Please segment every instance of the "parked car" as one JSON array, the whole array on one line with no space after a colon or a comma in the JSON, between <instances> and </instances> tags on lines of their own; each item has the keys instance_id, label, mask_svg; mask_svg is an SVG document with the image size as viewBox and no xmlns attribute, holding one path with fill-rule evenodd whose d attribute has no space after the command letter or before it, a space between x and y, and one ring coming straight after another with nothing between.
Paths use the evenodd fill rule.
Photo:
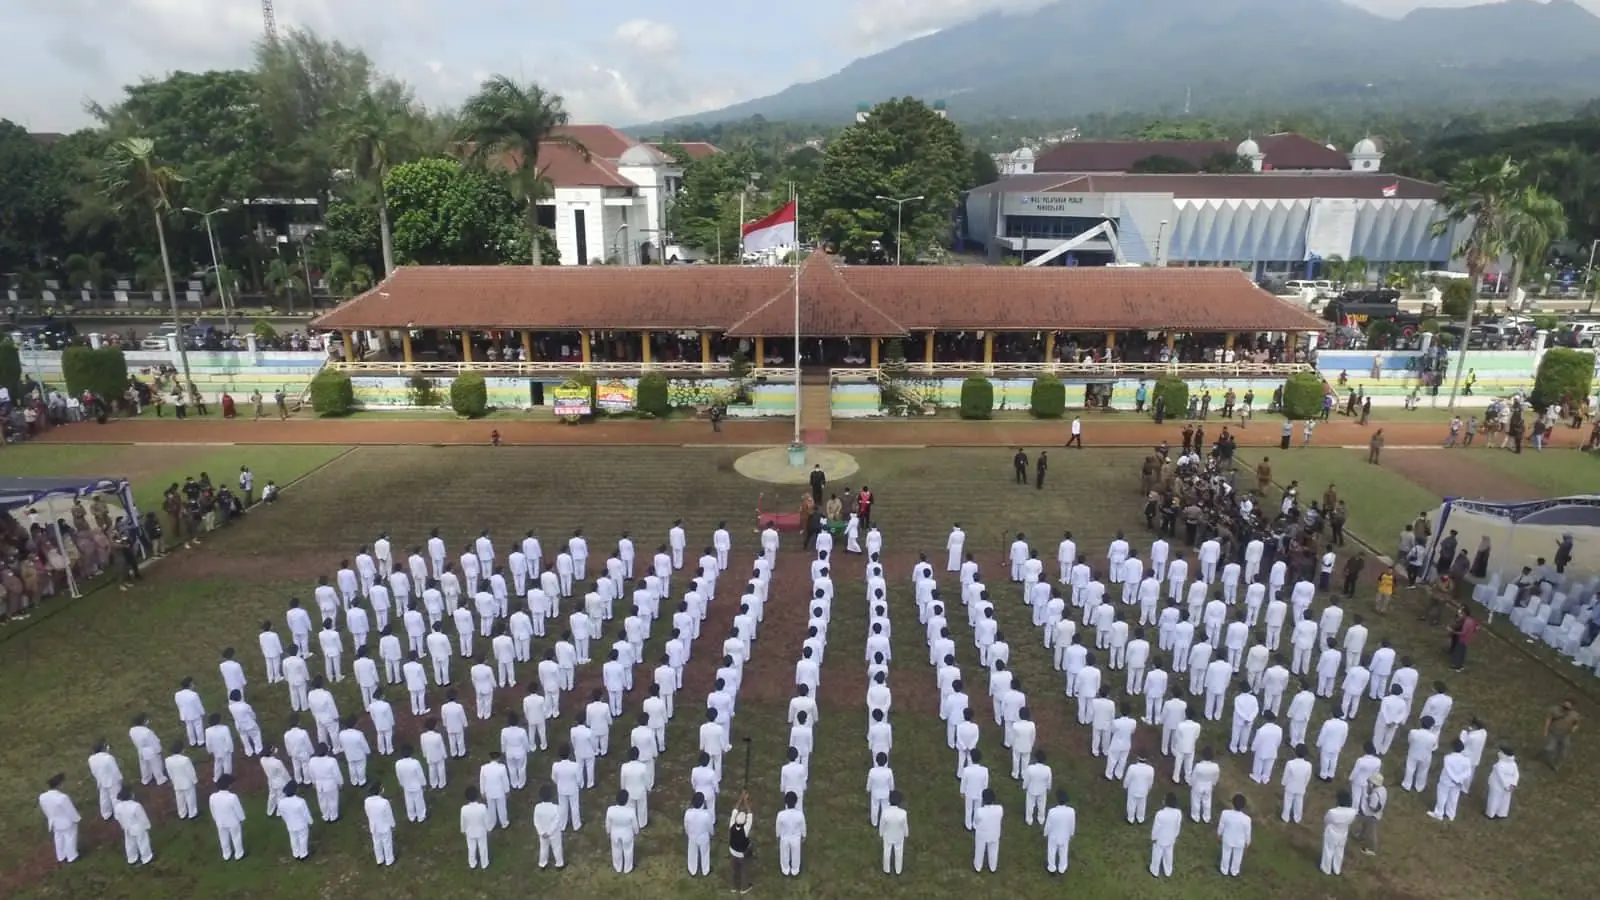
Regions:
<instances>
[{"instance_id":1,"label":"parked car","mask_svg":"<svg viewBox=\"0 0 1600 900\"><path fill-rule=\"evenodd\" d=\"M73 323L63 320L50 320L43 323L27 327L23 332L23 346L34 349L61 350L75 342L78 337L77 329Z\"/></svg>"}]
</instances>

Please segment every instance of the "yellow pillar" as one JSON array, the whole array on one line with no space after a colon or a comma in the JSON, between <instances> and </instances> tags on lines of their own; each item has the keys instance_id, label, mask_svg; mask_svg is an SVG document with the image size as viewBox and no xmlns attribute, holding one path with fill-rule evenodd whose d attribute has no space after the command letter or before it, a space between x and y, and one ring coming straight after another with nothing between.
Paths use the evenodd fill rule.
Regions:
<instances>
[{"instance_id":1,"label":"yellow pillar","mask_svg":"<svg viewBox=\"0 0 1600 900\"><path fill-rule=\"evenodd\" d=\"M1175 348L1175 333L1169 330L1165 337L1167 350L1171 353Z\"/></svg>"},{"instance_id":2,"label":"yellow pillar","mask_svg":"<svg viewBox=\"0 0 1600 900\"><path fill-rule=\"evenodd\" d=\"M1054 330L1046 333L1044 361L1047 365L1053 365L1055 361L1056 337Z\"/></svg>"},{"instance_id":3,"label":"yellow pillar","mask_svg":"<svg viewBox=\"0 0 1600 900\"><path fill-rule=\"evenodd\" d=\"M709 365L712 361L712 356L711 333L703 331L700 334L702 365Z\"/></svg>"},{"instance_id":4,"label":"yellow pillar","mask_svg":"<svg viewBox=\"0 0 1600 900\"><path fill-rule=\"evenodd\" d=\"M869 346L869 366L874 369L879 367L880 361L880 343L879 339L875 337L868 338Z\"/></svg>"},{"instance_id":5,"label":"yellow pillar","mask_svg":"<svg viewBox=\"0 0 1600 900\"><path fill-rule=\"evenodd\" d=\"M409 329L402 330L402 345L404 365L408 368L412 367L413 363L413 347L411 333Z\"/></svg>"},{"instance_id":6,"label":"yellow pillar","mask_svg":"<svg viewBox=\"0 0 1600 900\"><path fill-rule=\"evenodd\" d=\"M935 332L930 331L925 334L924 349L924 363L930 366L935 362Z\"/></svg>"},{"instance_id":7,"label":"yellow pillar","mask_svg":"<svg viewBox=\"0 0 1600 900\"><path fill-rule=\"evenodd\" d=\"M534 355L532 345L531 332L527 330L523 330L520 335L524 359L525 361L530 362L534 360Z\"/></svg>"},{"instance_id":8,"label":"yellow pillar","mask_svg":"<svg viewBox=\"0 0 1600 900\"><path fill-rule=\"evenodd\" d=\"M587 331L580 331L580 344L581 362L586 366L592 362L592 349L591 345L592 337L591 333Z\"/></svg>"},{"instance_id":9,"label":"yellow pillar","mask_svg":"<svg viewBox=\"0 0 1600 900\"><path fill-rule=\"evenodd\" d=\"M463 362L473 362L473 355L470 331L463 330L462 335L462 340Z\"/></svg>"},{"instance_id":10,"label":"yellow pillar","mask_svg":"<svg viewBox=\"0 0 1600 900\"><path fill-rule=\"evenodd\" d=\"M646 331L641 333L641 341L642 361L646 366L650 365L652 361L651 338L650 332Z\"/></svg>"},{"instance_id":11,"label":"yellow pillar","mask_svg":"<svg viewBox=\"0 0 1600 900\"><path fill-rule=\"evenodd\" d=\"M757 336L755 342L755 357L753 364L755 368L762 368L764 365L765 351L764 336Z\"/></svg>"},{"instance_id":12,"label":"yellow pillar","mask_svg":"<svg viewBox=\"0 0 1600 900\"><path fill-rule=\"evenodd\" d=\"M341 333L345 360L353 363L356 359L352 337L350 332L347 330Z\"/></svg>"},{"instance_id":13,"label":"yellow pillar","mask_svg":"<svg viewBox=\"0 0 1600 900\"><path fill-rule=\"evenodd\" d=\"M984 338L984 360L985 365L990 365L993 363L994 349L994 338L992 332L987 332Z\"/></svg>"},{"instance_id":14,"label":"yellow pillar","mask_svg":"<svg viewBox=\"0 0 1600 900\"><path fill-rule=\"evenodd\" d=\"M1225 335L1225 349L1230 350L1234 349L1236 334L1231 332Z\"/></svg>"},{"instance_id":15,"label":"yellow pillar","mask_svg":"<svg viewBox=\"0 0 1600 900\"><path fill-rule=\"evenodd\" d=\"M1110 350L1114 350L1116 346L1116 334L1113 330L1106 332L1106 349Z\"/></svg>"}]
</instances>

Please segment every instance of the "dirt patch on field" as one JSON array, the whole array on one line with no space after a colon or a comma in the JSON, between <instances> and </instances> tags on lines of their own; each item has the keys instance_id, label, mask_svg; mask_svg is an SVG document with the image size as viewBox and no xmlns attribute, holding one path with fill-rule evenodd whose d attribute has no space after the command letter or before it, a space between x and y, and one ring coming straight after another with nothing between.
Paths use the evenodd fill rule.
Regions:
<instances>
[{"instance_id":1,"label":"dirt patch on field","mask_svg":"<svg viewBox=\"0 0 1600 900\"><path fill-rule=\"evenodd\" d=\"M1382 457L1382 466L1443 497L1462 497L1493 500L1518 500L1540 495L1540 491L1474 458L1478 453L1505 452L1486 448L1430 450L1386 450Z\"/></svg>"}]
</instances>

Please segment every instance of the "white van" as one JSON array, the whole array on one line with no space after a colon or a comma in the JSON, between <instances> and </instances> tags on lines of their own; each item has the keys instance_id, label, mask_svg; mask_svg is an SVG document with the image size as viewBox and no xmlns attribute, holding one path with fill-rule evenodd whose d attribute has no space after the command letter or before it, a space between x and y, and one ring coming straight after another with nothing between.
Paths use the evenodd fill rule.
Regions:
<instances>
[{"instance_id":1,"label":"white van","mask_svg":"<svg viewBox=\"0 0 1600 900\"><path fill-rule=\"evenodd\" d=\"M1326 280L1292 280L1285 283L1283 290L1284 294L1298 297L1304 296L1306 291L1312 291L1317 298L1330 299L1337 295L1337 291L1333 282Z\"/></svg>"}]
</instances>

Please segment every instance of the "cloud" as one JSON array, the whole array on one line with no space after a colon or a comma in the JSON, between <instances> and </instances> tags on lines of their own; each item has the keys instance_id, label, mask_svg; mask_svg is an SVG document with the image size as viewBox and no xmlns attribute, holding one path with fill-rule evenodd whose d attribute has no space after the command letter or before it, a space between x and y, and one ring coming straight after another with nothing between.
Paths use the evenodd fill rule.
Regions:
<instances>
[{"instance_id":1,"label":"cloud","mask_svg":"<svg viewBox=\"0 0 1600 900\"><path fill-rule=\"evenodd\" d=\"M678 33L671 25L646 19L631 19L620 24L614 34L616 40L629 47L646 54L666 56L675 54L678 47Z\"/></svg>"},{"instance_id":2,"label":"cloud","mask_svg":"<svg viewBox=\"0 0 1600 900\"><path fill-rule=\"evenodd\" d=\"M993 12L1017 13L1034 11L1058 0L861 0L855 11L851 29L852 44L858 49L868 51L880 50L913 38Z\"/></svg>"}]
</instances>

